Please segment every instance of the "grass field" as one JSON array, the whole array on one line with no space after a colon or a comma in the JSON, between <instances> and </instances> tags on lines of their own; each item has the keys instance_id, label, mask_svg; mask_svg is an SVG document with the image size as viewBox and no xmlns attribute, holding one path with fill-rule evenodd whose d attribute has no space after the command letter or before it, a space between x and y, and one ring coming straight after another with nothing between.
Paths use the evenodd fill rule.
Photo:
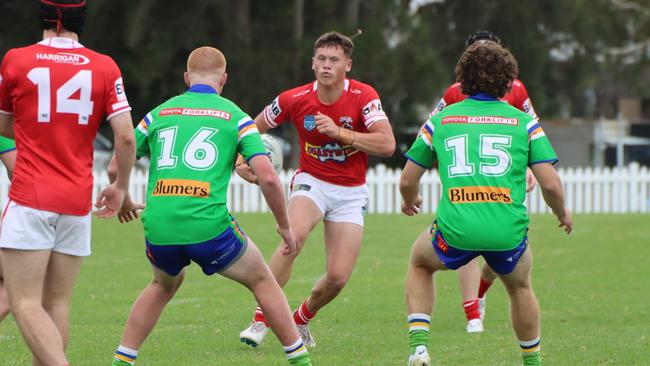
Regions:
<instances>
[{"instance_id":1,"label":"grass field","mask_svg":"<svg viewBox=\"0 0 650 366\"><path fill-rule=\"evenodd\" d=\"M551 216L533 216L530 235L535 255L534 284L542 309L542 351L545 365L650 365L650 299L648 288L650 276L650 217L646 215L594 215L575 217L575 232L568 238L560 232ZM409 218L395 215L368 216L362 253L351 281L342 294L319 314L312 324L312 332L318 344L312 355L315 365L405 365L408 354L403 283L411 241L430 223L430 217ZM272 335L258 349L251 349L239 343L238 334L249 321L255 305L253 298L243 287L217 276L205 277L196 266L191 266L183 287L167 309L157 327L140 351L137 365L282 365L286 363L278 342ZM141 224L120 225L115 221L95 221L93 254L85 263L76 286L72 307L72 335L68 353L73 365L109 365L133 300L150 279L149 263L144 257ZM502 286L497 284L489 291L485 333L466 335L457 277L452 271L437 275L438 302L433 315L430 351L435 365L516 365L520 363L519 351L509 324L507 300ZM324 271L322 230L320 226L308 242L295 268L293 278L285 290L293 307L305 298L314 282ZM13 320L10 316L0 326L0 365L29 365L31 360ZM241 215L237 219L268 258L278 241L270 215Z\"/></svg>"}]
</instances>

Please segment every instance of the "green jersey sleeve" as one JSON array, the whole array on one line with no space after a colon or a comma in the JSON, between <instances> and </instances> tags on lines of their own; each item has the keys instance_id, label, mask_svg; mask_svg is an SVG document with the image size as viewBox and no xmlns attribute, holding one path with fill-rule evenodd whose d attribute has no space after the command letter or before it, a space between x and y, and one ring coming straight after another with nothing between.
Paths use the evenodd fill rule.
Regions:
<instances>
[{"instance_id":1,"label":"green jersey sleeve","mask_svg":"<svg viewBox=\"0 0 650 366\"><path fill-rule=\"evenodd\" d=\"M534 119L527 124L529 144L529 149L528 166L540 163L548 163L555 164L558 160L557 156L550 142L539 124L537 119Z\"/></svg>"},{"instance_id":2,"label":"green jersey sleeve","mask_svg":"<svg viewBox=\"0 0 650 366\"><path fill-rule=\"evenodd\" d=\"M266 154L266 150L265 148L258 130L253 120L247 115L238 121L238 152L240 152L247 162L254 156L259 155Z\"/></svg>"},{"instance_id":3,"label":"green jersey sleeve","mask_svg":"<svg viewBox=\"0 0 650 366\"><path fill-rule=\"evenodd\" d=\"M422 127L414 143L406 154L407 159L424 168L428 169L432 167L437 157L436 153L433 147L433 137L434 127L431 121L427 121Z\"/></svg>"},{"instance_id":4,"label":"green jersey sleeve","mask_svg":"<svg viewBox=\"0 0 650 366\"><path fill-rule=\"evenodd\" d=\"M149 147L148 138L149 128L152 121L152 117L151 112L144 117L138 125L135 130L136 148L136 155L138 159L149 155L150 152Z\"/></svg>"},{"instance_id":5,"label":"green jersey sleeve","mask_svg":"<svg viewBox=\"0 0 650 366\"><path fill-rule=\"evenodd\" d=\"M15 150L15 144L14 140L4 137L0 136L0 154Z\"/></svg>"}]
</instances>

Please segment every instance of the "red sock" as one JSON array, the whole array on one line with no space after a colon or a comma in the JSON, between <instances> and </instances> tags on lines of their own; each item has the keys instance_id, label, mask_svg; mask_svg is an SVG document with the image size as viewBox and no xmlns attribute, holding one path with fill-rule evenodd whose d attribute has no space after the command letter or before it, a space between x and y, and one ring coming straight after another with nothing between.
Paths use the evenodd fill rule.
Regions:
<instances>
[{"instance_id":1,"label":"red sock","mask_svg":"<svg viewBox=\"0 0 650 366\"><path fill-rule=\"evenodd\" d=\"M478 296L479 298L483 298L485 295L485 294L489 288L492 284L492 282L485 281L481 276L479 289Z\"/></svg>"},{"instance_id":2,"label":"red sock","mask_svg":"<svg viewBox=\"0 0 650 366\"><path fill-rule=\"evenodd\" d=\"M474 319L480 319L480 313L479 309L478 299L463 302L463 307L468 321Z\"/></svg>"},{"instance_id":3,"label":"red sock","mask_svg":"<svg viewBox=\"0 0 650 366\"><path fill-rule=\"evenodd\" d=\"M262 322L267 326L269 326L269 324L267 320L266 320L261 308L259 307L257 307L254 316L254 322Z\"/></svg>"},{"instance_id":4,"label":"red sock","mask_svg":"<svg viewBox=\"0 0 650 366\"><path fill-rule=\"evenodd\" d=\"M307 301L304 301L294 312L293 314L294 320L297 325L305 325L309 323L311 319L315 317L316 313L312 313L308 310L307 305Z\"/></svg>"}]
</instances>

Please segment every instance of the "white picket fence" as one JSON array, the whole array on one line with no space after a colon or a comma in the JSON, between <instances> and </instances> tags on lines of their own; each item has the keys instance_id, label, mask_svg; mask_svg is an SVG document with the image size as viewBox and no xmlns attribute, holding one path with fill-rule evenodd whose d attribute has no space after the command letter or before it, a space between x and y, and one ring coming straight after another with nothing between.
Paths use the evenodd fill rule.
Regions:
<instances>
[{"instance_id":1,"label":"white picket fence","mask_svg":"<svg viewBox=\"0 0 650 366\"><path fill-rule=\"evenodd\" d=\"M562 168L558 170L564 184L567 206L575 213L650 213L650 170L633 163L626 167L620 168ZM368 171L367 179L370 190L368 213L400 213L401 198L399 192L400 169L389 169L381 164ZM228 206L232 212L269 212L258 185L249 184L233 173L228 194ZM421 193L424 200L422 209L423 213L432 213L436 211L438 200L441 194L441 185L436 171L430 171L423 176L421 187ZM147 180L146 172L136 171L131 178L130 191L135 200L144 202L146 194ZM530 213L546 213L550 212L543 200L540 189L536 187L527 197L526 203ZM94 197L108 182L106 171L95 171ZM0 168L0 197L6 197L8 190L8 183L5 172ZM285 194L288 193L292 172L286 171L279 175L285 187Z\"/></svg>"}]
</instances>

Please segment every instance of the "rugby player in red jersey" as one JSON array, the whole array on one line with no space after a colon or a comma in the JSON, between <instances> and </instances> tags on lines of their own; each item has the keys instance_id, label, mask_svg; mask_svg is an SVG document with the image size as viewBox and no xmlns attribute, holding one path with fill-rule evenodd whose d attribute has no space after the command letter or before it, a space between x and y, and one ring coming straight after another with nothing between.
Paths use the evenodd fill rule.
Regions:
<instances>
[{"instance_id":1,"label":"rugby player in red jersey","mask_svg":"<svg viewBox=\"0 0 650 366\"><path fill-rule=\"evenodd\" d=\"M97 202L99 217L112 217L119 211L128 187L129 177L135 158L135 146L130 109L124 90L120 70L111 58L88 49L78 42L86 17L86 3L82 0L40 0L40 21L44 39L37 44L9 50L0 65L0 130L7 131L13 126L17 152L8 204L4 209L0 234L0 245L6 286L11 310L32 353L34 365L69 365L65 353L69 330L68 309L74 283L84 256L90 255L90 238L93 179L92 171L94 138L101 123L108 119L115 136L115 152L118 168L117 180L101 192Z\"/></svg>"},{"instance_id":2,"label":"rugby player in red jersey","mask_svg":"<svg viewBox=\"0 0 650 366\"><path fill-rule=\"evenodd\" d=\"M291 122L299 134L300 166L293 177L288 205L289 216L294 232L298 250L288 255L284 255L281 244L271 258L270 267L278 283L283 286L288 282L294 261L309 234L320 221L324 221L324 237L326 252L326 272L315 284L310 295L293 313L305 345L316 346L307 326L317 312L336 297L347 283L353 271L362 241L364 218L369 193L366 183L368 155L391 157L395 148L395 141L390 123L382 108L379 96L371 86L346 77L352 66L351 56L354 46L350 38L336 32L322 34L315 43L312 65L316 77L315 81L283 92L254 119L258 128L262 133L285 122ZM240 335L241 341L254 345L259 344L268 331L266 320L258 306L253 322ZM246 180L255 181L248 166L239 163L238 172Z\"/></svg>"}]
</instances>

